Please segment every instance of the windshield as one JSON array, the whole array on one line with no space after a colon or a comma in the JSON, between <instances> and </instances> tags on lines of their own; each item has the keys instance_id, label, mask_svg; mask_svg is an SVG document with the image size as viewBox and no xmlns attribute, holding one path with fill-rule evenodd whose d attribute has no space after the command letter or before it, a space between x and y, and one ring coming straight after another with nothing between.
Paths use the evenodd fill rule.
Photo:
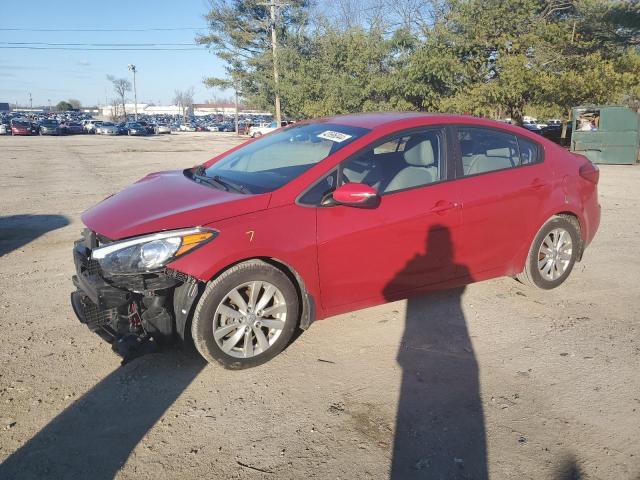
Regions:
<instances>
[{"instance_id":1,"label":"windshield","mask_svg":"<svg viewBox=\"0 0 640 480\"><path fill-rule=\"evenodd\" d=\"M209 177L220 177L242 186L248 193L260 193L269 192L282 186L297 177L316 164L368 132L369 130L363 128L332 124L319 123L298 125L279 131L250 143L233 152L207 168L205 174Z\"/></svg>"}]
</instances>

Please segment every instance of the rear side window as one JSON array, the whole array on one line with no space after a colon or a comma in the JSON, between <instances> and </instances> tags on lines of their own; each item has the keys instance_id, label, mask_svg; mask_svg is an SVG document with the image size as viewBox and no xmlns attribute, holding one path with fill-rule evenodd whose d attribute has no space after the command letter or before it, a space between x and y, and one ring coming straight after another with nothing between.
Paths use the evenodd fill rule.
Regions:
<instances>
[{"instance_id":1,"label":"rear side window","mask_svg":"<svg viewBox=\"0 0 640 480\"><path fill-rule=\"evenodd\" d=\"M458 132L458 138L462 155L463 175L468 176L515 167L520 164L518 145L515 135L496 131L496 130L473 127L459 127Z\"/></svg>"},{"instance_id":2,"label":"rear side window","mask_svg":"<svg viewBox=\"0 0 640 480\"><path fill-rule=\"evenodd\" d=\"M531 164L537 162L539 153L538 146L533 142L521 137L517 137L520 154L520 161L522 165Z\"/></svg>"},{"instance_id":3,"label":"rear side window","mask_svg":"<svg viewBox=\"0 0 640 480\"><path fill-rule=\"evenodd\" d=\"M462 176L469 176L536 163L540 161L541 153L539 145L534 141L509 133L487 128L471 127L458 127L458 139L460 147L462 160Z\"/></svg>"}]
</instances>

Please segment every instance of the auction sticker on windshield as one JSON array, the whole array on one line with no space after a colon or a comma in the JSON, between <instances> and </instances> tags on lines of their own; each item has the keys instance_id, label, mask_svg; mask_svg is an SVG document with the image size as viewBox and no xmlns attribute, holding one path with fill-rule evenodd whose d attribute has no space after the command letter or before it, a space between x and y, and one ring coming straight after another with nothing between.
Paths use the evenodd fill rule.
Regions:
<instances>
[{"instance_id":1,"label":"auction sticker on windshield","mask_svg":"<svg viewBox=\"0 0 640 480\"><path fill-rule=\"evenodd\" d=\"M351 135L335 131L327 130L317 135L318 138L326 139L332 141L340 143L352 137Z\"/></svg>"}]
</instances>

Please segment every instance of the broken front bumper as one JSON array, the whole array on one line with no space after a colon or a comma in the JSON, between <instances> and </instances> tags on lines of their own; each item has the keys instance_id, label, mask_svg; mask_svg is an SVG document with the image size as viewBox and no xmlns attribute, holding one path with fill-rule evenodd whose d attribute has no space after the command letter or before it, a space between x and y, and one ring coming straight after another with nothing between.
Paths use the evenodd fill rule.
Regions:
<instances>
[{"instance_id":1,"label":"broken front bumper","mask_svg":"<svg viewBox=\"0 0 640 480\"><path fill-rule=\"evenodd\" d=\"M83 238L75 242L73 252L74 263L76 272L72 280L77 290L71 294L71 304L78 319L91 330L113 345L114 350L124 357L126 361L132 347L138 347L150 338L154 343L166 341L172 338L176 329L176 315L173 310L177 308L180 325L179 333L183 336L186 319L185 312L189 312L198 293L198 286L194 280L187 276L171 270L161 272L132 275L107 275L101 269L99 263L91 258L91 252L100 244L106 244L110 240L98 237L93 231L85 230Z\"/></svg>"}]
</instances>

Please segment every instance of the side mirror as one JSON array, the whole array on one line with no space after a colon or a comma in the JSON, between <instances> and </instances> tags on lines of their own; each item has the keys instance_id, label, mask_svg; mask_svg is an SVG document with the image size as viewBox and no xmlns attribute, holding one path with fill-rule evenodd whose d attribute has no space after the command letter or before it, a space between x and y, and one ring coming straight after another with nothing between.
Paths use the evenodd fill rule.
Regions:
<instances>
[{"instance_id":1,"label":"side mirror","mask_svg":"<svg viewBox=\"0 0 640 480\"><path fill-rule=\"evenodd\" d=\"M339 187L333 192L332 197L334 203L340 205L364 208L374 208L378 206L380 202L380 197L376 189L365 184L357 183L347 183Z\"/></svg>"}]
</instances>

